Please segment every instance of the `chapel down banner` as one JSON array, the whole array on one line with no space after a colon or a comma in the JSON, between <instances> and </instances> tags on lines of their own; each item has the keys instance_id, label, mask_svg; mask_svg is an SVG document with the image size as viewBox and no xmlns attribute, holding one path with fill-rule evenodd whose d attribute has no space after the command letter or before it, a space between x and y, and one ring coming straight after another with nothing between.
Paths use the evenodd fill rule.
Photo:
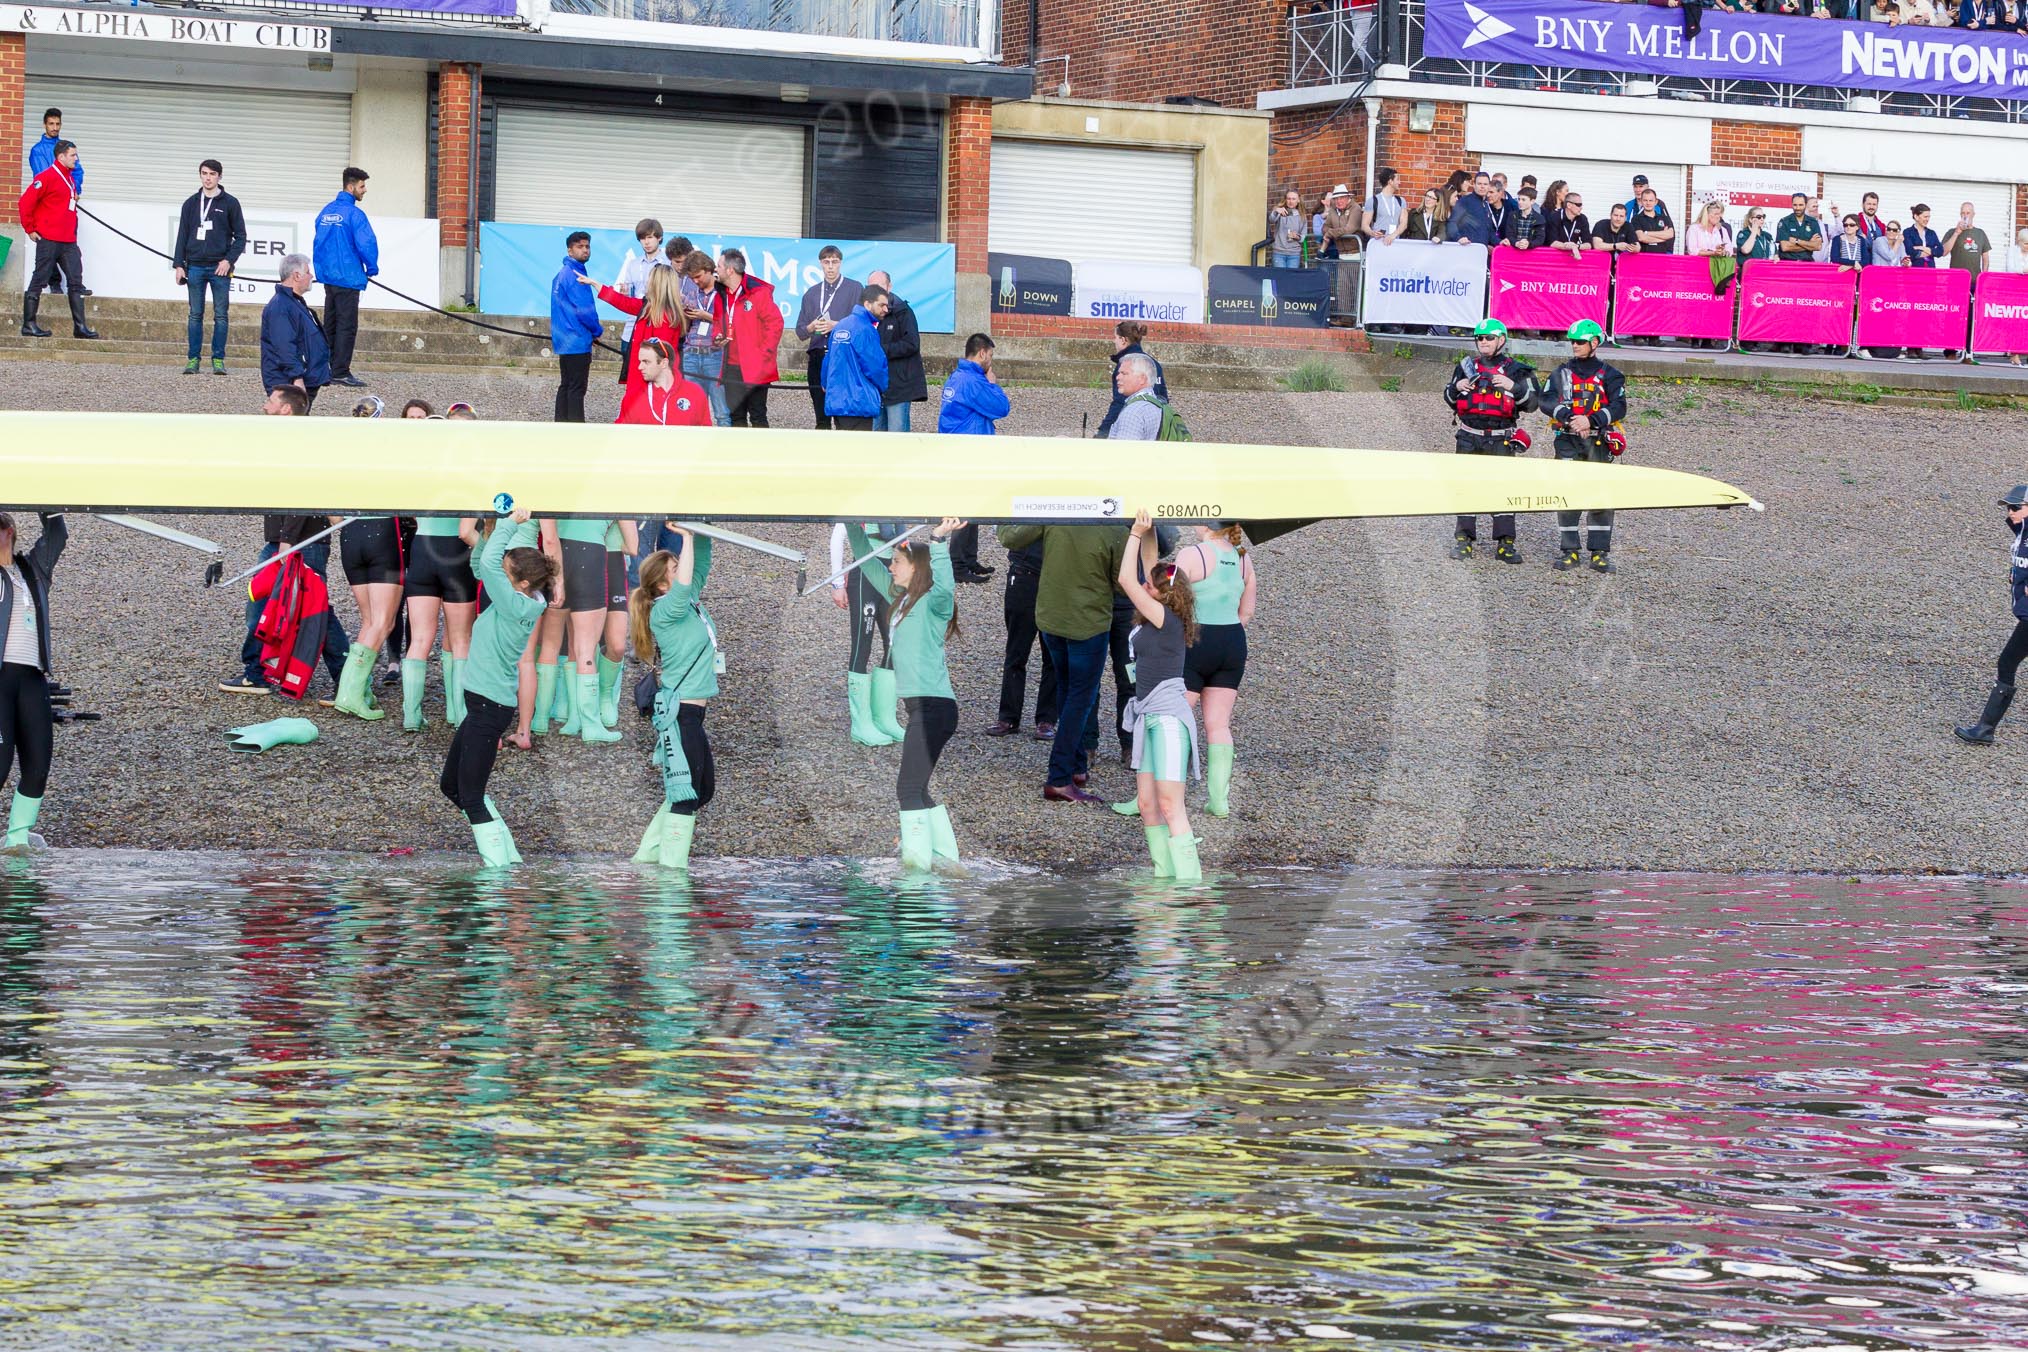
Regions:
<instances>
[{"instance_id":1,"label":"chapel down banner","mask_svg":"<svg viewBox=\"0 0 2028 1352\"><path fill-rule=\"evenodd\" d=\"M2015 100L2028 99L2028 38L1960 29L1831 22L1763 15L1705 12L1697 35L1684 33L1682 8L1598 4L1593 0L1427 0L1423 44L1426 56L1615 72L1728 79Z\"/></svg>"}]
</instances>

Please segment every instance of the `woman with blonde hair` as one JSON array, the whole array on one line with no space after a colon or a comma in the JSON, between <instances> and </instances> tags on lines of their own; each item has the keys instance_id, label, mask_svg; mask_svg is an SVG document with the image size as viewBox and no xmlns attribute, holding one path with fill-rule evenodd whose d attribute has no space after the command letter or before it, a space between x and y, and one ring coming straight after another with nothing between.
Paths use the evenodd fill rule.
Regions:
<instances>
[{"instance_id":1,"label":"woman with blonde hair","mask_svg":"<svg viewBox=\"0 0 2028 1352\"><path fill-rule=\"evenodd\" d=\"M1240 526L1215 523L1199 527L1200 541L1178 552L1175 562L1193 590L1197 637L1186 653L1185 680L1189 701L1202 715L1206 739L1207 809L1212 816L1226 818L1234 760L1233 713L1247 658L1246 626L1253 617L1256 599L1256 574Z\"/></svg>"},{"instance_id":2,"label":"woman with blonde hair","mask_svg":"<svg viewBox=\"0 0 2028 1352\"><path fill-rule=\"evenodd\" d=\"M627 366L625 397L630 399L636 396L644 381L638 367L638 350L641 342L650 337L662 338L673 352L681 352L688 324L681 292L682 277L675 267L649 269L643 296L638 298L622 294L606 286L597 286L599 299L634 318L632 345L626 354ZM590 277L581 277L585 285L597 285Z\"/></svg>"}]
</instances>

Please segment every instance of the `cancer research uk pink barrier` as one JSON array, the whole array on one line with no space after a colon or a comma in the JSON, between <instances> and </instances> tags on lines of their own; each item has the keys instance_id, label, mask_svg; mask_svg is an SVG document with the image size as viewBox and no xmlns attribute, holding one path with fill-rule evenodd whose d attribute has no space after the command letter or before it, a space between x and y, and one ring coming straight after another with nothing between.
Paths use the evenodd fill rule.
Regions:
<instances>
[{"instance_id":1,"label":"cancer research uk pink barrier","mask_svg":"<svg viewBox=\"0 0 2028 1352\"><path fill-rule=\"evenodd\" d=\"M1741 342L1789 343L1845 347L1851 342L1853 307L1858 275L1828 263L1755 260L1745 263L1738 283L1740 294L1738 337Z\"/></svg>"},{"instance_id":2,"label":"cancer research uk pink barrier","mask_svg":"<svg viewBox=\"0 0 2028 1352\"><path fill-rule=\"evenodd\" d=\"M1588 251L1575 258L1563 250L1499 247L1492 250L1488 313L1511 328L1562 331L1581 319L1606 322L1612 274L1612 254Z\"/></svg>"},{"instance_id":3,"label":"cancer research uk pink barrier","mask_svg":"<svg viewBox=\"0 0 2028 1352\"><path fill-rule=\"evenodd\" d=\"M1957 268L1869 267L1861 271L1858 289L1858 347L1961 349L1966 343L1970 303L1971 273Z\"/></svg>"},{"instance_id":4,"label":"cancer research uk pink barrier","mask_svg":"<svg viewBox=\"0 0 2028 1352\"><path fill-rule=\"evenodd\" d=\"M1670 337L1727 341L1732 337L1733 304L1730 292L1722 296L1714 295L1709 259L1697 256L1631 253L1619 256L1615 280L1613 333L1615 337Z\"/></svg>"},{"instance_id":5,"label":"cancer research uk pink barrier","mask_svg":"<svg viewBox=\"0 0 2028 1352\"><path fill-rule=\"evenodd\" d=\"M1975 296L1971 349L1976 353L2003 354L2028 354L2028 274L1998 273L1987 272L1978 278Z\"/></svg>"}]
</instances>

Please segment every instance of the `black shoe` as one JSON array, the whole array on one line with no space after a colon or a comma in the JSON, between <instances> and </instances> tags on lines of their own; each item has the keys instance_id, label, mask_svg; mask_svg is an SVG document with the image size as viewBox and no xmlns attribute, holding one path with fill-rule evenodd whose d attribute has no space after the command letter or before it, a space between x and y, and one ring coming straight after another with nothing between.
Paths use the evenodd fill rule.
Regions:
<instances>
[{"instance_id":1,"label":"black shoe","mask_svg":"<svg viewBox=\"0 0 2028 1352\"><path fill-rule=\"evenodd\" d=\"M1496 542L1496 558L1500 561L1510 564L1520 564L1523 560L1512 538L1502 538Z\"/></svg>"},{"instance_id":2,"label":"black shoe","mask_svg":"<svg viewBox=\"0 0 2028 1352\"><path fill-rule=\"evenodd\" d=\"M1475 542L1472 538L1460 534L1455 537L1455 541L1450 553L1451 558L1461 560L1468 560L1473 557L1475 550Z\"/></svg>"},{"instance_id":3,"label":"black shoe","mask_svg":"<svg viewBox=\"0 0 2028 1352\"><path fill-rule=\"evenodd\" d=\"M343 376L332 378L331 383L352 388L364 388L367 382L349 373Z\"/></svg>"},{"instance_id":4,"label":"black shoe","mask_svg":"<svg viewBox=\"0 0 2028 1352\"><path fill-rule=\"evenodd\" d=\"M1954 729L1956 737L1969 744L1986 745L1993 743L1996 727L2008 710L2015 692L2014 685L1996 683L1992 689L1978 722L1968 727L1961 726Z\"/></svg>"},{"instance_id":5,"label":"black shoe","mask_svg":"<svg viewBox=\"0 0 2028 1352\"><path fill-rule=\"evenodd\" d=\"M1590 556L1590 567L1595 572L1603 574L1610 574L1617 571L1605 552L1595 551Z\"/></svg>"},{"instance_id":6,"label":"black shoe","mask_svg":"<svg viewBox=\"0 0 2028 1352\"><path fill-rule=\"evenodd\" d=\"M91 297L96 294L90 287L78 287L76 294L82 297Z\"/></svg>"},{"instance_id":7,"label":"black shoe","mask_svg":"<svg viewBox=\"0 0 2028 1352\"><path fill-rule=\"evenodd\" d=\"M1020 730L1017 722L1012 722L1002 719L989 726L985 731L985 735L992 737L1002 737L1015 734Z\"/></svg>"},{"instance_id":8,"label":"black shoe","mask_svg":"<svg viewBox=\"0 0 2028 1352\"><path fill-rule=\"evenodd\" d=\"M239 694L256 695L266 695L270 693L270 687L264 682L247 678L243 674L225 681L221 681L218 687L221 691Z\"/></svg>"},{"instance_id":9,"label":"black shoe","mask_svg":"<svg viewBox=\"0 0 2028 1352\"><path fill-rule=\"evenodd\" d=\"M1580 566L1581 560L1579 552L1575 550L1566 550L1552 566L1556 571L1566 571L1574 569Z\"/></svg>"}]
</instances>

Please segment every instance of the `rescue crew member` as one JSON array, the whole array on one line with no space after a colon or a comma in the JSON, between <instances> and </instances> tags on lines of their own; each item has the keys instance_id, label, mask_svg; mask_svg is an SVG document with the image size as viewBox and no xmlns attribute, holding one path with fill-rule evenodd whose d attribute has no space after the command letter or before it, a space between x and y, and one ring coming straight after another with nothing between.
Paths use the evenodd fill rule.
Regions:
<instances>
[{"instance_id":1,"label":"rescue crew member","mask_svg":"<svg viewBox=\"0 0 2028 1352\"><path fill-rule=\"evenodd\" d=\"M63 277L76 339L96 340L100 337L87 323L81 254L77 242L78 223L77 202L79 187L75 175L78 159L76 145L66 140L56 141L52 163L36 174L18 199L18 219L25 236L35 244L34 264L23 298L22 336L46 338L52 333L37 323L40 294L60 271Z\"/></svg>"},{"instance_id":2,"label":"rescue crew member","mask_svg":"<svg viewBox=\"0 0 2028 1352\"><path fill-rule=\"evenodd\" d=\"M1554 450L1557 460L1585 460L1611 464L1625 451L1626 441L1623 424L1627 413L1623 373L1598 358L1597 351L1603 335L1600 325L1589 319L1575 322L1566 333L1574 355L1552 373L1545 396L1555 431ZM1580 565L1580 544L1589 554L1590 567L1601 574L1616 571L1609 557L1613 534L1614 512L1595 508L1588 513L1588 538L1580 539L1581 511L1558 512L1560 556L1552 567L1562 572Z\"/></svg>"},{"instance_id":3,"label":"rescue crew member","mask_svg":"<svg viewBox=\"0 0 2028 1352\"><path fill-rule=\"evenodd\" d=\"M715 627L699 599L710 569L712 542L670 521L664 527L680 541L680 553L657 550L641 563L641 582L631 595L629 613L635 655L658 670L658 688L652 712L655 741L654 761L663 774L664 801L647 828L633 860L687 870L698 813L715 795L715 761L704 727L705 703L718 693Z\"/></svg>"},{"instance_id":4,"label":"rescue crew member","mask_svg":"<svg viewBox=\"0 0 2028 1352\"><path fill-rule=\"evenodd\" d=\"M949 539L966 524L947 516L932 530L930 544L911 543L896 548L892 567L893 647L897 688L909 714L897 784L903 867L925 871L939 864L956 865L960 859L947 807L930 799L928 785L937 763L957 725L957 707L948 671L946 645L959 633Z\"/></svg>"},{"instance_id":5,"label":"rescue crew member","mask_svg":"<svg viewBox=\"0 0 2028 1352\"><path fill-rule=\"evenodd\" d=\"M2014 534L2010 565L2011 602L2016 624L1998 658L1996 684L1992 687L1981 715L1973 725L1956 727L1955 733L1964 743L1992 744L1997 726L2005 715L2015 695L2017 670L2024 656L2028 656L2028 484L2014 486L1998 503L2007 509L2006 519Z\"/></svg>"},{"instance_id":6,"label":"rescue crew member","mask_svg":"<svg viewBox=\"0 0 2028 1352\"><path fill-rule=\"evenodd\" d=\"M630 383L623 397L618 423L672 426L712 426L712 413L705 390L679 373L673 348L666 338L652 336L642 339L637 348L636 365L640 379Z\"/></svg>"},{"instance_id":7,"label":"rescue crew member","mask_svg":"<svg viewBox=\"0 0 2028 1352\"><path fill-rule=\"evenodd\" d=\"M17 529L14 516L0 511L0 783L5 783L18 757L20 770L9 809L4 847L11 850L26 847L41 810L53 755L54 714L48 685L54 662L47 598L53 569L67 542L67 523L61 514L41 514L41 534L35 546L24 553L17 550Z\"/></svg>"},{"instance_id":8,"label":"rescue crew member","mask_svg":"<svg viewBox=\"0 0 2028 1352\"><path fill-rule=\"evenodd\" d=\"M1443 392L1456 420L1455 449L1460 454L1511 456L1529 450L1529 436L1517 426L1520 414L1536 407L1537 395L1533 368L1504 353L1508 331L1501 321L1489 318L1479 322L1474 331L1475 353L1462 359ZM1523 562L1515 543L1516 517L1510 513L1491 516L1498 560L1512 564ZM1477 517L1459 515L1456 520L1456 535L1450 557L1467 560L1473 556L1477 539Z\"/></svg>"}]
</instances>

